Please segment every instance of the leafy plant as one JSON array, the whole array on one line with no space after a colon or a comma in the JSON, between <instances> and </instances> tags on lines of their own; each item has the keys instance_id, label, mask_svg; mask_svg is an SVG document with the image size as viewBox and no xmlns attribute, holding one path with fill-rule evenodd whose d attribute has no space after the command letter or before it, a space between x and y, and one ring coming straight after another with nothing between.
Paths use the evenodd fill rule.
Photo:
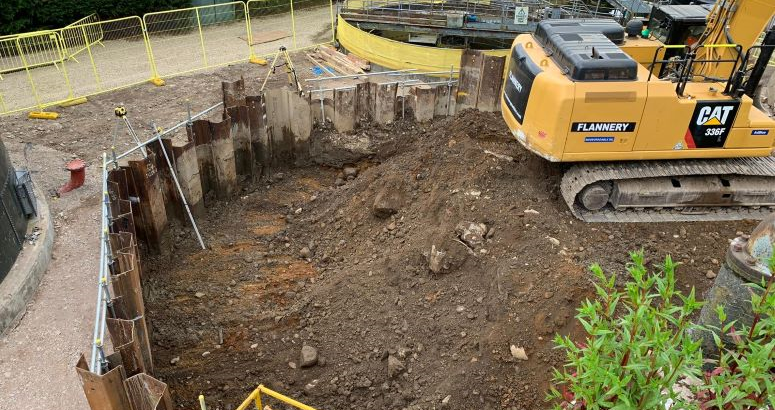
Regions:
<instances>
[{"instance_id":1,"label":"leafy plant","mask_svg":"<svg viewBox=\"0 0 775 410\"><path fill-rule=\"evenodd\" d=\"M760 284L750 284L753 319L750 326L741 323L737 325L736 321L728 321L722 305L715 308L722 328L714 328L714 340L720 356L714 363L715 367L704 374L704 384L699 387L696 395L702 409L736 410L740 409L751 410L775 407L775 377L772 373L775 369L775 315L775 280L773 276L769 276L768 280L763 279ZM730 336L733 342L733 346L726 346L716 332ZM775 272L775 256L769 260L770 272Z\"/></svg>"},{"instance_id":2,"label":"leafy plant","mask_svg":"<svg viewBox=\"0 0 775 410\"><path fill-rule=\"evenodd\" d=\"M555 341L557 348L564 349L568 360L563 368L554 370L555 387L551 388L546 399L554 402L554 409L664 409L666 404L673 401L675 408L686 409L698 406L679 397L674 388L678 380L685 377L700 377L702 360L700 344L689 337L686 330L692 327L689 317L702 306L696 299L694 289L686 296L675 288L675 271L677 264L668 256L655 273L649 273L644 264L644 256L641 250L630 254L632 262L627 267L629 279L621 291L617 289L615 275L607 277L599 265L594 265L590 268L597 280L595 286L597 297L594 301L586 300L578 310L577 318L587 334L585 343L575 343L568 337L556 336Z\"/></svg>"}]
</instances>

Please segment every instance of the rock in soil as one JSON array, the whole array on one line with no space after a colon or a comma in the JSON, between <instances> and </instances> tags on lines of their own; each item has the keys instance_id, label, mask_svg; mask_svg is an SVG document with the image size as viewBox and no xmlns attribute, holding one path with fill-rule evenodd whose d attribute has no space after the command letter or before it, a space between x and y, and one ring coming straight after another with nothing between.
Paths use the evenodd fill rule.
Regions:
<instances>
[{"instance_id":1,"label":"rock in soil","mask_svg":"<svg viewBox=\"0 0 775 410\"><path fill-rule=\"evenodd\" d=\"M428 259L428 266L431 271L435 273L447 273L454 272L462 266L468 258L471 252L469 248L464 244L449 235L445 235L438 238L432 243Z\"/></svg>"},{"instance_id":2,"label":"rock in soil","mask_svg":"<svg viewBox=\"0 0 775 410\"><path fill-rule=\"evenodd\" d=\"M392 379L397 376L405 370L405 366L403 362L393 355L389 355L387 362L387 369L388 377Z\"/></svg>"},{"instance_id":3,"label":"rock in soil","mask_svg":"<svg viewBox=\"0 0 775 410\"><path fill-rule=\"evenodd\" d=\"M377 194L375 198L372 210L374 215L380 218L387 218L392 215L397 213L401 208L405 200L405 193L403 190L403 183L398 177L385 181L384 185Z\"/></svg>"},{"instance_id":4,"label":"rock in soil","mask_svg":"<svg viewBox=\"0 0 775 410\"><path fill-rule=\"evenodd\" d=\"M456 226L455 231L461 241L462 241L471 247L475 247L483 243L487 230L486 224L466 221L462 221Z\"/></svg>"},{"instance_id":5,"label":"rock in soil","mask_svg":"<svg viewBox=\"0 0 775 410\"><path fill-rule=\"evenodd\" d=\"M305 368L315 366L318 362L318 354L317 349L308 345L304 345L301 350L301 354L299 364L300 367Z\"/></svg>"},{"instance_id":6,"label":"rock in soil","mask_svg":"<svg viewBox=\"0 0 775 410\"><path fill-rule=\"evenodd\" d=\"M527 361L528 357L526 353L524 348L515 346L516 345L510 345L510 350L512 357L518 360Z\"/></svg>"}]
</instances>

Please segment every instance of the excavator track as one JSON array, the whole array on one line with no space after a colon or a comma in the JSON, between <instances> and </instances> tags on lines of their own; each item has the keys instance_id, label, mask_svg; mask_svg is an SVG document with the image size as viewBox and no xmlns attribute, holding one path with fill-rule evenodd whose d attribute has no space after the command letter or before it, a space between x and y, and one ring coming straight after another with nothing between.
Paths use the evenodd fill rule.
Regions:
<instances>
[{"instance_id":1,"label":"excavator track","mask_svg":"<svg viewBox=\"0 0 775 410\"><path fill-rule=\"evenodd\" d=\"M703 176L733 176L738 179L748 177L760 182L764 177L768 183L761 186L757 183L756 188L764 191L771 196L775 191L775 157L726 159L654 161L591 163L580 163L572 166L563 176L561 190L564 199L574 215L581 220L589 222L664 222L687 221L719 221L748 219L759 220L764 219L775 210L773 203L737 203L721 206L697 206L688 204L680 206L658 206L627 208L615 208L610 202L598 210L593 211L584 207L581 203L579 195L585 187L595 184L614 184L627 180L646 181L653 178Z\"/></svg>"}]
</instances>

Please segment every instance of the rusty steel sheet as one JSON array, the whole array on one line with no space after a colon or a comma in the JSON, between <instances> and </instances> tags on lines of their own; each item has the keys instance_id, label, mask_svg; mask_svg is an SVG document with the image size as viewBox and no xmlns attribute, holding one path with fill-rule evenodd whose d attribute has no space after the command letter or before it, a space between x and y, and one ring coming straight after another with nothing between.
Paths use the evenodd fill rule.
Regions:
<instances>
[{"instance_id":1,"label":"rusty steel sheet","mask_svg":"<svg viewBox=\"0 0 775 410\"><path fill-rule=\"evenodd\" d=\"M224 114L224 118L229 117L231 125L230 133L233 140L235 165L237 175L249 176L251 177L255 174L254 163L255 165L253 149L251 141L250 119L248 107L245 105L238 105L227 108Z\"/></svg>"},{"instance_id":2,"label":"rusty steel sheet","mask_svg":"<svg viewBox=\"0 0 775 410\"><path fill-rule=\"evenodd\" d=\"M411 87L410 90L411 94L410 99L414 118L416 122L423 122L432 120L434 116L436 96L436 91L435 87L426 85L417 85Z\"/></svg>"},{"instance_id":3,"label":"rusty steel sheet","mask_svg":"<svg viewBox=\"0 0 775 410\"><path fill-rule=\"evenodd\" d=\"M155 157L153 153L149 153L148 158L141 160L132 160L128 161L135 183L139 200L139 209L143 219L143 223L142 227L145 232L145 238L150 250L157 253L161 251L164 247L164 243L168 239L165 235L168 223L162 191L162 183L158 171L154 165L155 161Z\"/></svg>"},{"instance_id":4,"label":"rusty steel sheet","mask_svg":"<svg viewBox=\"0 0 775 410\"><path fill-rule=\"evenodd\" d=\"M82 353L75 367L85 394L88 403L92 410L133 410L125 389L124 383L125 376L123 366L117 366L112 368L106 373L99 375L90 371L85 358Z\"/></svg>"},{"instance_id":5,"label":"rusty steel sheet","mask_svg":"<svg viewBox=\"0 0 775 410\"><path fill-rule=\"evenodd\" d=\"M256 177L262 176L265 168L271 163L271 159L268 142L267 133L266 103L263 94L256 96L246 96L246 102L248 109L249 129L254 161L257 166L257 172Z\"/></svg>"},{"instance_id":6,"label":"rusty steel sheet","mask_svg":"<svg viewBox=\"0 0 775 410\"><path fill-rule=\"evenodd\" d=\"M217 199L229 199L236 192L237 186L237 177L234 146L231 134L231 120L227 118L220 122L210 122L212 139L211 143L213 167L215 172L216 181L215 190Z\"/></svg>"},{"instance_id":7,"label":"rusty steel sheet","mask_svg":"<svg viewBox=\"0 0 775 410\"><path fill-rule=\"evenodd\" d=\"M374 101L374 121L381 125L389 124L395 121L395 112L396 98L398 86L396 83L388 83L386 84L375 84Z\"/></svg>"},{"instance_id":8,"label":"rusty steel sheet","mask_svg":"<svg viewBox=\"0 0 775 410\"><path fill-rule=\"evenodd\" d=\"M500 111L500 97L504 70L506 63L506 57L484 55L483 58L481 76L476 103L476 107L479 111L492 112Z\"/></svg>"},{"instance_id":9,"label":"rusty steel sheet","mask_svg":"<svg viewBox=\"0 0 775 410\"><path fill-rule=\"evenodd\" d=\"M374 97L376 84L367 81L356 84L356 94L357 102L355 106L356 117L359 123L368 123L372 121L374 117L374 113L375 109L374 104L375 102Z\"/></svg>"},{"instance_id":10,"label":"rusty steel sheet","mask_svg":"<svg viewBox=\"0 0 775 410\"><path fill-rule=\"evenodd\" d=\"M355 88L350 88L346 89L334 89L334 116L333 121L335 129L339 132L346 132L353 131L355 128L357 112L356 103L357 105L357 96Z\"/></svg>"},{"instance_id":11,"label":"rusty steel sheet","mask_svg":"<svg viewBox=\"0 0 775 410\"><path fill-rule=\"evenodd\" d=\"M133 410L174 410L170 396L169 390L166 384L146 374L138 374L128 378L124 382L128 397Z\"/></svg>"},{"instance_id":12,"label":"rusty steel sheet","mask_svg":"<svg viewBox=\"0 0 775 410\"><path fill-rule=\"evenodd\" d=\"M115 350L120 353L122 362L127 378L146 371L142 353L138 342L139 338L133 321L121 319L108 318L106 321L109 334Z\"/></svg>"},{"instance_id":13,"label":"rusty steel sheet","mask_svg":"<svg viewBox=\"0 0 775 410\"><path fill-rule=\"evenodd\" d=\"M226 81L221 82L222 87L224 110L238 106L246 106L246 95L245 91L244 78L241 77L240 79L232 82Z\"/></svg>"},{"instance_id":14,"label":"rusty steel sheet","mask_svg":"<svg viewBox=\"0 0 775 410\"><path fill-rule=\"evenodd\" d=\"M196 120L187 129L189 140L193 142L195 146L195 150L200 178L203 199L206 203L207 194L215 189L216 183L215 171L212 156L212 151L210 143L212 139L210 122L206 120Z\"/></svg>"},{"instance_id":15,"label":"rusty steel sheet","mask_svg":"<svg viewBox=\"0 0 775 410\"><path fill-rule=\"evenodd\" d=\"M482 75L484 55L481 51L467 49L462 52L456 102L458 112L470 108L476 108L479 91Z\"/></svg>"},{"instance_id":16,"label":"rusty steel sheet","mask_svg":"<svg viewBox=\"0 0 775 410\"><path fill-rule=\"evenodd\" d=\"M182 189L190 208L192 215L197 218L203 217L205 214L202 185L200 171L197 158L196 148L193 141L182 142L174 141L171 149L172 155L175 159L175 166L177 175Z\"/></svg>"}]
</instances>

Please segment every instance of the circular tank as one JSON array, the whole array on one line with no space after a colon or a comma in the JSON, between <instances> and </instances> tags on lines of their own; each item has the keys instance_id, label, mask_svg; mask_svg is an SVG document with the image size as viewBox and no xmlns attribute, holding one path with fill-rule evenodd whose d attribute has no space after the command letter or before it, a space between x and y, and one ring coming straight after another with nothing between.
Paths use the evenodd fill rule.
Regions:
<instances>
[{"instance_id":1,"label":"circular tank","mask_svg":"<svg viewBox=\"0 0 775 410\"><path fill-rule=\"evenodd\" d=\"M16 193L16 174L4 143L0 139L0 281L2 281L14 263L22 247L27 226L27 221Z\"/></svg>"}]
</instances>

